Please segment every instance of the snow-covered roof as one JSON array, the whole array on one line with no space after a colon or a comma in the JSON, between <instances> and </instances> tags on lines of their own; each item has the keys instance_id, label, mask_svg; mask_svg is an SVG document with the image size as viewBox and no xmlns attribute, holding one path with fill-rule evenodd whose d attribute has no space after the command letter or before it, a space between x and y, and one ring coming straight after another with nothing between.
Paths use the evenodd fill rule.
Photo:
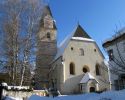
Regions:
<instances>
[{"instance_id":1,"label":"snow-covered roof","mask_svg":"<svg viewBox=\"0 0 125 100\"><path fill-rule=\"evenodd\" d=\"M8 88L7 86L8 90L15 89L20 90L25 89L26 90L31 88L28 86L8 86Z\"/></svg>"},{"instance_id":2,"label":"snow-covered roof","mask_svg":"<svg viewBox=\"0 0 125 100\"><path fill-rule=\"evenodd\" d=\"M110 42L120 37L125 34L125 27L121 29L122 30L117 31L115 35L114 35L110 38L105 40L103 43L104 44L108 42Z\"/></svg>"},{"instance_id":3,"label":"snow-covered roof","mask_svg":"<svg viewBox=\"0 0 125 100\"><path fill-rule=\"evenodd\" d=\"M82 83L86 83L90 80L97 80L93 77L95 76L93 76L89 73L86 73L83 77L81 81L79 82Z\"/></svg>"},{"instance_id":4,"label":"snow-covered roof","mask_svg":"<svg viewBox=\"0 0 125 100\"><path fill-rule=\"evenodd\" d=\"M67 36L60 44L58 47L57 53L55 57L54 61L60 57L61 55L62 57L63 52L64 54L65 49L72 38L74 40L78 40L91 41L95 41L93 40L92 40L90 36L86 33L82 27L78 24L76 28L74 29L72 33Z\"/></svg>"},{"instance_id":5,"label":"snow-covered roof","mask_svg":"<svg viewBox=\"0 0 125 100\"><path fill-rule=\"evenodd\" d=\"M94 41L95 40L86 38L80 37L73 37L70 39L75 40L87 41L94 42Z\"/></svg>"},{"instance_id":6,"label":"snow-covered roof","mask_svg":"<svg viewBox=\"0 0 125 100\"><path fill-rule=\"evenodd\" d=\"M7 96L3 99L6 100L22 100L22 98L17 98L16 96L16 98L11 96Z\"/></svg>"}]
</instances>

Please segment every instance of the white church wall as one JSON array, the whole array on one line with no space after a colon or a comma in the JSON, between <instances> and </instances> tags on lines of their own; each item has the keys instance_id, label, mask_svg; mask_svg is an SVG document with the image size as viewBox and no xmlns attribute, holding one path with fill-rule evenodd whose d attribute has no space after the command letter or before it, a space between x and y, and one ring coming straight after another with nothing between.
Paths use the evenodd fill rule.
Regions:
<instances>
[{"instance_id":1,"label":"white church wall","mask_svg":"<svg viewBox=\"0 0 125 100\"><path fill-rule=\"evenodd\" d=\"M64 65L64 74L65 74L64 78L64 82L66 82L68 80L72 79L74 77L84 74L82 70L84 66L88 66L89 69L91 74L95 77L96 77L99 82L101 78L102 80L103 78L107 81L109 81L108 78L108 73L107 71L103 71L106 73L103 73L104 75L101 74L100 76L96 76L95 71L95 67L96 63L102 64L104 60L104 59L101 54L94 42L83 41L79 41L75 40L76 41L71 40L73 41L70 41L63 55L64 63L65 67ZM64 91L68 91L71 92L71 90L75 89L76 83L77 83L77 87L80 81L79 77L78 79L77 77L76 80L72 80L72 81L68 83L68 82L64 85L64 89L67 89ZM70 75L69 70L69 66L72 61L75 65L75 75ZM83 48L84 52L84 56L81 56L80 53L80 48ZM106 84L102 82L101 83L105 88L109 88L108 84ZM73 50L70 49L73 47ZM71 84L71 83L75 83L75 84ZM98 88L101 88L102 90L101 86ZM103 85L104 84L106 85Z\"/></svg>"}]
</instances>

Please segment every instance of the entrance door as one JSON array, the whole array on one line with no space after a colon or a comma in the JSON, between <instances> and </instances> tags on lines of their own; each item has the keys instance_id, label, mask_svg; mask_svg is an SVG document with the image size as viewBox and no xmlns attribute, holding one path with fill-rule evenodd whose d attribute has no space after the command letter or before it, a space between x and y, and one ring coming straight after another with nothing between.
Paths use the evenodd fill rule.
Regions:
<instances>
[{"instance_id":1,"label":"entrance door","mask_svg":"<svg viewBox=\"0 0 125 100\"><path fill-rule=\"evenodd\" d=\"M90 92L95 92L95 87L90 87Z\"/></svg>"}]
</instances>

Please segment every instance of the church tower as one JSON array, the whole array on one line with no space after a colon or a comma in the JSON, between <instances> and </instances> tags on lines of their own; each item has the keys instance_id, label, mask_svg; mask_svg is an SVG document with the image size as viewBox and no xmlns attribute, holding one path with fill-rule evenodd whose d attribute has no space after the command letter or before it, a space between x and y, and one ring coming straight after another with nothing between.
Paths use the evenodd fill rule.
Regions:
<instances>
[{"instance_id":1,"label":"church tower","mask_svg":"<svg viewBox=\"0 0 125 100\"><path fill-rule=\"evenodd\" d=\"M48 87L48 75L50 67L51 67L50 64L53 60L56 54L57 50L57 46L56 35L57 31L54 20L53 19L51 11L49 7L50 6L45 6L45 8L44 8L42 17L41 22L40 31L38 33L38 38L37 36L38 42L37 44L38 48L37 46L38 52L37 50L36 65L35 80L37 84L37 88L40 89L38 88Z\"/></svg>"}]
</instances>

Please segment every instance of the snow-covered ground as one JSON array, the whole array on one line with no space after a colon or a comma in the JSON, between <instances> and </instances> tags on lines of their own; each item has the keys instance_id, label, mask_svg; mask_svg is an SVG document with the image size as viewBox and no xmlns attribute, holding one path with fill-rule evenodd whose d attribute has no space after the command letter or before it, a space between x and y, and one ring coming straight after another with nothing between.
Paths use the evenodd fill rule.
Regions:
<instances>
[{"instance_id":1,"label":"snow-covered ground","mask_svg":"<svg viewBox=\"0 0 125 100\"><path fill-rule=\"evenodd\" d=\"M7 96L1 100L24 100L20 98L9 97L11 96Z\"/></svg>"},{"instance_id":2,"label":"snow-covered ground","mask_svg":"<svg viewBox=\"0 0 125 100\"><path fill-rule=\"evenodd\" d=\"M61 96L53 98L51 97L41 97L36 95L32 95L28 100L125 100L125 90L120 90L122 91L114 91L104 92L100 94L95 93L91 93L79 95L75 95L65 96Z\"/></svg>"}]
</instances>

